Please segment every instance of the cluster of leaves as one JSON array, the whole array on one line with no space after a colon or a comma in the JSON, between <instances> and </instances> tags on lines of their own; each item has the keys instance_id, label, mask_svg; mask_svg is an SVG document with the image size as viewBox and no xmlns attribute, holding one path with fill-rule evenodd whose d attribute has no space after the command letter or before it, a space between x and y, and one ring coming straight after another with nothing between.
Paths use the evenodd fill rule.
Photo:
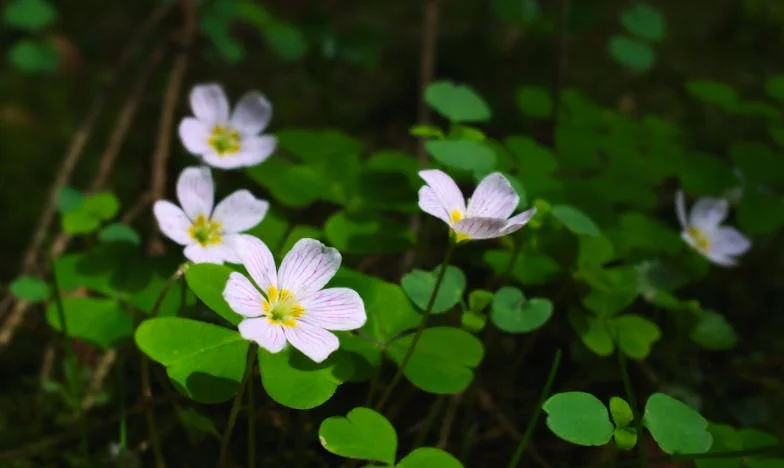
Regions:
<instances>
[{"instance_id":1,"label":"cluster of leaves","mask_svg":"<svg viewBox=\"0 0 784 468\"><path fill-rule=\"evenodd\" d=\"M2 14L2 24L10 29L18 30L24 34L10 46L7 52L7 58L12 66L23 72L34 74L54 72L59 68L60 56L51 39L43 35L57 20L58 14L53 4L47 0L10 0L3 5Z\"/></svg>"}]
</instances>

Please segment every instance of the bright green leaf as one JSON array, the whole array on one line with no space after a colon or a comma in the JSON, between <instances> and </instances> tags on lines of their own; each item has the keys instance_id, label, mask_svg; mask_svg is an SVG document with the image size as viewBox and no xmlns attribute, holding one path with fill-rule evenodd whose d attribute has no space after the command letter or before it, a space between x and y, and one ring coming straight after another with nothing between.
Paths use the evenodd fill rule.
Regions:
<instances>
[{"instance_id":1,"label":"bright green leaf","mask_svg":"<svg viewBox=\"0 0 784 468\"><path fill-rule=\"evenodd\" d=\"M336 416L325 419L319 427L319 439L323 447L331 453L348 458L378 461L392 465L395 460L397 448L397 437L394 427L383 415L371 409L363 407L358 407L351 410L345 417Z\"/></svg>"},{"instance_id":2,"label":"bright green leaf","mask_svg":"<svg viewBox=\"0 0 784 468\"><path fill-rule=\"evenodd\" d=\"M62 302L63 311L69 336L91 342L105 349L124 339L130 338L133 333L133 322L131 317L121 306L117 301L109 299L100 299L84 297L63 297ZM52 302L47 309L46 314L47 321L55 330L62 331L61 324L56 302Z\"/></svg>"},{"instance_id":3,"label":"bright green leaf","mask_svg":"<svg viewBox=\"0 0 784 468\"><path fill-rule=\"evenodd\" d=\"M637 440L637 434L634 428L625 428L616 428L613 433L613 437L617 446L622 450L630 450L636 446Z\"/></svg>"},{"instance_id":4,"label":"bright green leaf","mask_svg":"<svg viewBox=\"0 0 784 468\"><path fill-rule=\"evenodd\" d=\"M634 418L632 410L628 402L622 398L613 395L610 400L609 405L610 411L614 424L618 427L624 427L629 425L633 422Z\"/></svg>"},{"instance_id":5,"label":"bright green leaf","mask_svg":"<svg viewBox=\"0 0 784 468\"><path fill-rule=\"evenodd\" d=\"M546 423L549 429L559 437L574 444L586 446L600 446L608 443L613 435L614 428L610 420L607 409L601 401L592 395L584 392L567 392L553 395L543 404L542 408L548 415Z\"/></svg>"},{"instance_id":6,"label":"bright green leaf","mask_svg":"<svg viewBox=\"0 0 784 468\"><path fill-rule=\"evenodd\" d=\"M454 123L463 122L468 122L485 121L490 119L491 113L489 108L484 100L469 87L461 85L456 85L450 82L444 81L439 81L429 85L425 93L425 100L430 107L440 114Z\"/></svg>"},{"instance_id":7,"label":"bright green leaf","mask_svg":"<svg viewBox=\"0 0 784 468\"><path fill-rule=\"evenodd\" d=\"M649 397L645 407L643 422L661 449L667 454L698 454L707 452L710 448L712 443L712 435L706 430L708 423L700 414L686 404L663 393L655 393Z\"/></svg>"},{"instance_id":8,"label":"bright green leaf","mask_svg":"<svg viewBox=\"0 0 784 468\"><path fill-rule=\"evenodd\" d=\"M189 287L197 296L203 302L212 310L232 324L236 325L243 320L242 316L233 311L223 297L223 291L233 270L225 266L209 263L198 263L189 266L185 274L185 278Z\"/></svg>"},{"instance_id":9,"label":"bright green leaf","mask_svg":"<svg viewBox=\"0 0 784 468\"><path fill-rule=\"evenodd\" d=\"M63 215L62 220L63 229L66 233L71 235L88 234L96 231L100 226L100 221L101 220L81 210L68 212Z\"/></svg>"},{"instance_id":10,"label":"bright green leaf","mask_svg":"<svg viewBox=\"0 0 784 468\"><path fill-rule=\"evenodd\" d=\"M491 320L499 329L511 333L526 333L537 329L544 325L550 318L553 312L553 305L549 300L540 298L526 299L519 289L511 287L503 287L496 292L492 304Z\"/></svg>"},{"instance_id":11,"label":"bright green leaf","mask_svg":"<svg viewBox=\"0 0 784 468\"><path fill-rule=\"evenodd\" d=\"M120 207L119 201L113 193L106 192L89 195L85 198L80 210L102 221L106 221L114 217L117 213Z\"/></svg>"},{"instance_id":12,"label":"bright green leaf","mask_svg":"<svg viewBox=\"0 0 784 468\"><path fill-rule=\"evenodd\" d=\"M460 302L466 286L466 279L464 273L458 268L448 264L431 312L437 314L447 312ZM442 267L438 266L431 272L416 269L402 277L401 286L408 296L423 312L428 304L434 289L439 271Z\"/></svg>"},{"instance_id":13,"label":"bright green leaf","mask_svg":"<svg viewBox=\"0 0 784 468\"><path fill-rule=\"evenodd\" d=\"M487 323L487 316L483 313L470 310L465 310L461 315L461 327L466 330L472 333L477 333L484 329Z\"/></svg>"},{"instance_id":14,"label":"bright green leaf","mask_svg":"<svg viewBox=\"0 0 784 468\"><path fill-rule=\"evenodd\" d=\"M50 294L50 290L48 284L40 278L27 275L19 277L12 282L9 288L11 293L18 299L30 302L41 302L47 300Z\"/></svg>"},{"instance_id":15,"label":"bright green leaf","mask_svg":"<svg viewBox=\"0 0 784 468\"><path fill-rule=\"evenodd\" d=\"M523 252L517 258L512 266L511 274L514 279L525 285L534 285L547 283L556 277L561 271L560 265L550 257L542 254ZM492 268L497 274L504 274L506 273L512 259L512 253L508 251L498 250L489 250L484 253L483 258Z\"/></svg>"},{"instance_id":16,"label":"bright green leaf","mask_svg":"<svg viewBox=\"0 0 784 468\"><path fill-rule=\"evenodd\" d=\"M451 169L488 173L492 172L495 167L496 160L495 153L486 145L480 142L460 140L431 140L426 142L426 150L436 161Z\"/></svg>"},{"instance_id":17,"label":"bright green leaf","mask_svg":"<svg viewBox=\"0 0 784 468\"><path fill-rule=\"evenodd\" d=\"M568 315L570 323L580 338L584 345L599 356L608 356L612 354L615 348L613 338L609 331L605 320L577 310L571 310Z\"/></svg>"},{"instance_id":18,"label":"bright green leaf","mask_svg":"<svg viewBox=\"0 0 784 468\"><path fill-rule=\"evenodd\" d=\"M395 466L398 468L462 468L463 466L459 460L447 452L438 448L428 447L421 447L416 449L406 456Z\"/></svg>"},{"instance_id":19,"label":"bright green leaf","mask_svg":"<svg viewBox=\"0 0 784 468\"><path fill-rule=\"evenodd\" d=\"M468 298L468 306L469 310L476 312L481 312L491 304L493 300L494 294L490 291L485 290L481 289L477 289L470 292Z\"/></svg>"},{"instance_id":20,"label":"bright green leaf","mask_svg":"<svg viewBox=\"0 0 784 468\"><path fill-rule=\"evenodd\" d=\"M600 233L598 226L586 215L581 211L570 205L556 205L552 207L552 212L555 218L565 225L569 230L578 235L598 236Z\"/></svg>"}]
</instances>

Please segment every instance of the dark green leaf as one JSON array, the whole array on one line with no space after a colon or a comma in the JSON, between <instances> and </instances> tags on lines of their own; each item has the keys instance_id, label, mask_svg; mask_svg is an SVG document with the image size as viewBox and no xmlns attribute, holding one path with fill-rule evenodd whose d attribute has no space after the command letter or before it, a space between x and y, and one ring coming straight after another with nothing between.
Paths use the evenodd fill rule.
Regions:
<instances>
[{"instance_id":1,"label":"dark green leaf","mask_svg":"<svg viewBox=\"0 0 784 468\"><path fill-rule=\"evenodd\" d=\"M464 274L459 268L449 265L446 270L432 309L431 313L438 314L446 312L459 303L462 298L466 284L466 279ZM432 295L440 268L440 265L431 272L416 269L402 277L401 286L408 296L421 310L425 310Z\"/></svg>"},{"instance_id":2,"label":"dark green leaf","mask_svg":"<svg viewBox=\"0 0 784 468\"><path fill-rule=\"evenodd\" d=\"M109 299L100 299L84 297L63 297L62 304L69 337L82 339L95 344L105 349L110 347L119 341L130 337L133 333L133 322L131 317L120 305L117 301ZM61 324L56 302L52 302L47 309L46 314L47 321L55 330L62 331Z\"/></svg>"},{"instance_id":3,"label":"dark green leaf","mask_svg":"<svg viewBox=\"0 0 784 468\"><path fill-rule=\"evenodd\" d=\"M133 228L126 224L120 223L115 223L105 227L99 232L98 237L102 242L113 242L117 241L122 242L127 242L136 245L141 245L141 236Z\"/></svg>"},{"instance_id":4,"label":"dark green leaf","mask_svg":"<svg viewBox=\"0 0 784 468\"><path fill-rule=\"evenodd\" d=\"M638 2L623 12L621 19L623 26L631 33L640 38L652 41L659 41L663 39L665 34L665 22L663 17L657 9L646 3Z\"/></svg>"},{"instance_id":5,"label":"dark green leaf","mask_svg":"<svg viewBox=\"0 0 784 468\"><path fill-rule=\"evenodd\" d=\"M57 20L57 11L53 5L47 0L10 0L4 5L3 16L4 23L11 27L29 31L39 31L49 26Z\"/></svg>"},{"instance_id":6,"label":"dark green leaf","mask_svg":"<svg viewBox=\"0 0 784 468\"><path fill-rule=\"evenodd\" d=\"M546 119L550 117L553 111L553 105L550 92L543 87L527 86L523 86L517 90L517 104L523 113L530 116L542 119Z\"/></svg>"},{"instance_id":7,"label":"dark green leaf","mask_svg":"<svg viewBox=\"0 0 784 468\"><path fill-rule=\"evenodd\" d=\"M526 299L519 289L511 287L503 287L496 292L492 304L491 320L499 329L511 333L526 333L537 329L544 325L552 316L553 306L549 300L540 298Z\"/></svg>"},{"instance_id":8,"label":"dark green leaf","mask_svg":"<svg viewBox=\"0 0 784 468\"><path fill-rule=\"evenodd\" d=\"M239 324L244 318L233 311L223 298L223 293L230 274L234 271L226 266L208 263L198 263L188 267L185 276L188 286L199 298L203 302L211 309L226 320L233 325Z\"/></svg>"}]
</instances>

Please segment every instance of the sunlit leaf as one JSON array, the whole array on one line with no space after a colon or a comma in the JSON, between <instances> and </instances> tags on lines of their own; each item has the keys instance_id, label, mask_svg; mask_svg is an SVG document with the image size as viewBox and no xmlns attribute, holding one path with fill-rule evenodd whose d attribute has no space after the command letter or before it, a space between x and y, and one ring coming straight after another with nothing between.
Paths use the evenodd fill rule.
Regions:
<instances>
[{"instance_id":1,"label":"sunlit leaf","mask_svg":"<svg viewBox=\"0 0 784 468\"><path fill-rule=\"evenodd\" d=\"M585 346L593 352L600 356L608 356L612 354L615 348L614 342L605 319L596 317L577 310L571 310L568 315L570 323L578 335Z\"/></svg>"},{"instance_id":2,"label":"sunlit leaf","mask_svg":"<svg viewBox=\"0 0 784 468\"><path fill-rule=\"evenodd\" d=\"M211 309L226 320L233 325L237 325L242 321L243 317L233 311L223 297L223 292L229 277L233 270L225 266L208 263L199 263L189 266L186 272L185 278L189 287L199 298L203 302Z\"/></svg>"},{"instance_id":3,"label":"sunlit leaf","mask_svg":"<svg viewBox=\"0 0 784 468\"><path fill-rule=\"evenodd\" d=\"M117 301L109 299L100 299L84 297L63 297L62 302L67 331L70 337L86 340L103 348L108 348L120 341L131 337L133 333L133 322L131 317ZM61 331L62 329L56 301L52 301L47 308L46 315L47 322L56 330Z\"/></svg>"},{"instance_id":4,"label":"sunlit leaf","mask_svg":"<svg viewBox=\"0 0 784 468\"><path fill-rule=\"evenodd\" d=\"M345 417L335 416L325 419L319 427L319 439L323 447L329 452L348 458L377 461L389 464L393 464L395 460L397 447L397 437L394 427L383 415L371 409L363 407L358 407L351 410Z\"/></svg>"},{"instance_id":5,"label":"sunlit leaf","mask_svg":"<svg viewBox=\"0 0 784 468\"><path fill-rule=\"evenodd\" d=\"M396 468L462 468L463 466L459 460L447 452L438 448L428 447L420 447L413 451L397 463Z\"/></svg>"},{"instance_id":6,"label":"sunlit leaf","mask_svg":"<svg viewBox=\"0 0 784 468\"><path fill-rule=\"evenodd\" d=\"M426 151L438 162L449 168L460 170L487 173L491 172L495 166L495 153L486 145L480 142L460 140L431 140L426 143Z\"/></svg>"}]
</instances>

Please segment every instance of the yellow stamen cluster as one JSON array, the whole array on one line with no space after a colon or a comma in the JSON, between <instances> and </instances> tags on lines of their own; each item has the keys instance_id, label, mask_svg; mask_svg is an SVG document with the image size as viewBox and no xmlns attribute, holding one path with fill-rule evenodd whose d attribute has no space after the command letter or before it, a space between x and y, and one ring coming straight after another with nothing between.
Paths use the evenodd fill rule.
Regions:
<instances>
[{"instance_id":1,"label":"yellow stamen cluster","mask_svg":"<svg viewBox=\"0 0 784 468\"><path fill-rule=\"evenodd\" d=\"M687 228L687 233L694 242L695 245L698 250L706 254L710 249L711 245L711 240L709 236L704 233L696 227L691 226Z\"/></svg>"},{"instance_id":2,"label":"yellow stamen cluster","mask_svg":"<svg viewBox=\"0 0 784 468\"><path fill-rule=\"evenodd\" d=\"M219 125L216 125L213 129L212 133L209 139L209 144L219 156L227 156L236 153L240 150L240 133L230 128Z\"/></svg>"},{"instance_id":3,"label":"yellow stamen cluster","mask_svg":"<svg viewBox=\"0 0 784 468\"><path fill-rule=\"evenodd\" d=\"M297 323L297 319L303 315L305 311L304 307L297 303L293 293L285 289L278 290L276 287L272 286L267 291L267 298L262 304L265 316L270 323L290 328L295 327Z\"/></svg>"},{"instance_id":4,"label":"yellow stamen cluster","mask_svg":"<svg viewBox=\"0 0 784 468\"><path fill-rule=\"evenodd\" d=\"M450 214L450 220L453 225L462 219L463 219L463 215L460 210L454 209ZM457 231L452 230L455 237L456 242L466 241L472 239L468 235L456 232Z\"/></svg>"},{"instance_id":5,"label":"yellow stamen cluster","mask_svg":"<svg viewBox=\"0 0 784 468\"><path fill-rule=\"evenodd\" d=\"M221 241L221 225L214 221L209 220L203 215L199 215L194 221L189 230L190 237L202 246L207 246L213 244L219 244Z\"/></svg>"}]
</instances>

